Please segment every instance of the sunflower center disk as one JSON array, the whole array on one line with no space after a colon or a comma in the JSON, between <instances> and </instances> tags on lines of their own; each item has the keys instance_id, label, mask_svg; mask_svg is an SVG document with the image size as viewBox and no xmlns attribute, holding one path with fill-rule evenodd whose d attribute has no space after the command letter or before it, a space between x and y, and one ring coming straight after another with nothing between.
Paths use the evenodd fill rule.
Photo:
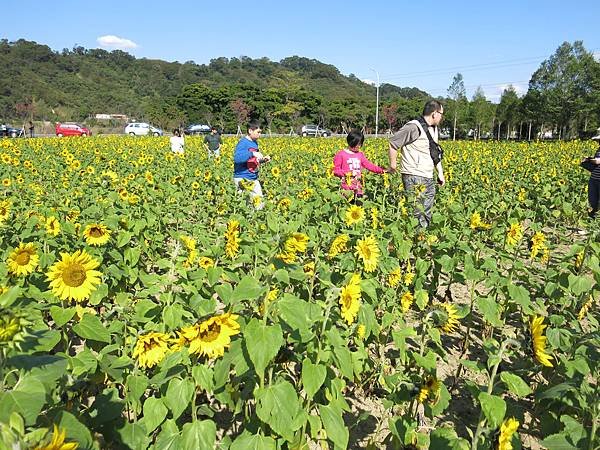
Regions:
<instances>
[{"instance_id":1,"label":"sunflower center disk","mask_svg":"<svg viewBox=\"0 0 600 450\"><path fill-rule=\"evenodd\" d=\"M73 287L78 287L82 285L86 279L86 270L82 265L78 264L74 264L64 270L63 276L63 280L68 286Z\"/></svg>"},{"instance_id":2,"label":"sunflower center disk","mask_svg":"<svg viewBox=\"0 0 600 450\"><path fill-rule=\"evenodd\" d=\"M97 238L102 237L104 234L103 230L97 227L92 227L89 232L90 236Z\"/></svg>"},{"instance_id":3,"label":"sunflower center disk","mask_svg":"<svg viewBox=\"0 0 600 450\"><path fill-rule=\"evenodd\" d=\"M217 324L214 324L210 326L210 327L206 332L200 333L200 336L203 341L212 341L216 340L219 336L221 331L221 326Z\"/></svg>"},{"instance_id":4,"label":"sunflower center disk","mask_svg":"<svg viewBox=\"0 0 600 450\"><path fill-rule=\"evenodd\" d=\"M21 252L16 256L15 260L18 265L23 266L28 264L30 260L30 254L27 252Z\"/></svg>"}]
</instances>

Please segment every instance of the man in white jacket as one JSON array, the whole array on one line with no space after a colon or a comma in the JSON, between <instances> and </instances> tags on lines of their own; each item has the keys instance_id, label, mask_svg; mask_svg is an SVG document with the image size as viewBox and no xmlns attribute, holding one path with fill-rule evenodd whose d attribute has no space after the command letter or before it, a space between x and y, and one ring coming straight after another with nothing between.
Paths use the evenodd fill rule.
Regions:
<instances>
[{"instance_id":1,"label":"man in white jacket","mask_svg":"<svg viewBox=\"0 0 600 450\"><path fill-rule=\"evenodd\" d=\"M397 168L397 159L398 149L402 150L400 169L405 190L409 192L414 190L421 207L415 211L415 216L418 220L421 227L427 228L431 221L432 209L436 190L434 176L434 168L437 172L437 180L441 187L445 184L445 180L441 161L442 151L438 144L439 131L438 127L442 120L444 112L442 104L436 100L430 100L425 104L422 117L408 122L390 138L389 147L389 154L390 170L394 172Z\"/></svg>"}]
</instances>

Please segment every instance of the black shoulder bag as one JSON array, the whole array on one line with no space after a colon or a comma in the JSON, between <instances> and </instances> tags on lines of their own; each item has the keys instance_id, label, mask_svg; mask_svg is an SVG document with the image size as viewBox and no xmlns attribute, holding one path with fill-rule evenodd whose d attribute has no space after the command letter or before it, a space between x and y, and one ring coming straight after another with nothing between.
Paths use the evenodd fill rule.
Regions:
<instances>
[{"instance_id":1,"label":"black shoulder bag","mask_svg":"<svg viewBox=\"0 0 600 450\"><path fill-rule=\"evenodd\" d=\"M421 125L425 132L429 142L429 147L430 155L432 159L435 167L440 162L443 156L443 150L441 146L437 143L433 139L429 130L429 126L422 116L417 119Z\"/></svg>"}]
</instances>

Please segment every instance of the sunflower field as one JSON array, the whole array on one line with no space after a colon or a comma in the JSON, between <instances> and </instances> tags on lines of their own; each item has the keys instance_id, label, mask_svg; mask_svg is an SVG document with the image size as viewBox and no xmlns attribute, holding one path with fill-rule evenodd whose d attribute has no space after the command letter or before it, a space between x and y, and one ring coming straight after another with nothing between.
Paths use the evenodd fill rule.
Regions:
<instances>
[{"instance_id":1,"label":"sunflower field","mask_svg":"<svg viewBox=\"0 0 600 450\"><path fill-rule=\"evenodd\" d=\"M446 185L438 190L432 223L424 232L413 216L416 192L404 192L399 175L364 175L366 198L362 205L349 204L331 173L333 155L346 143L340 138L262 138L259 146L273 159L260 170L266 206L256 211L247 192L237 192L232 179L232 152L237 139L226 138L221 158L209 160L199 138L187 138L184 156L171 154L167 138L100 137L0 140L0 448L21 449L382 449L600 449L599 331L600 227L587 221L587 173L578 166L581 157L593 153L591 142L549 143L450 142L445 145ZM363 148L369 160L387 166L387 140L370 138Z\"/></svg>"}]
</instances>

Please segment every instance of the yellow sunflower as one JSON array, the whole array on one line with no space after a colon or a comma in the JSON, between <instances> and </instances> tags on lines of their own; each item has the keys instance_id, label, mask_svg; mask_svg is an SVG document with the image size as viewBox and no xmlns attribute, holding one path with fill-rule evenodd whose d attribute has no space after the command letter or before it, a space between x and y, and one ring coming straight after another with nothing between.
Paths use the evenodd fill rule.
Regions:
<instances>
[{"instance_id":1,"label":"yellow sunflower","mask_svg":"<svg viewBox=\"0 0 600 450\"><path fill-rule=\"evenodd\" d=\"M513 246L518 243L521 239L523 234L523 229L520 223L514 223L510 225L508 232L507 230L506 242L508 246Z\"/></svg>"},{"instance_id":2,"label":"yellow sunflower","mask_svg":"<svg viewBox=\"0 0 600 450\"><path fill-rule=\"evenodd\" d=\"M229 313L212 317L191 327L186 328L185 338L189 341L189 349L190 353L195 354L204 355L211 359L223 356L226 348L228 348L231 342L231 337L239 333L240 327L236 320L239 316Z\"/></svg>"},{"instance_id":3,"label":"yellow sunflower","mask_svg":"<svg viewBox=\"0 0 600 450\"><path fill-rule=\"evenodd\" d=\"M442 321L438 324L438 328L441 328L444 332L448 333L452 333L456 330L460 323L458 317L458 312L457 307L450 303L440 303L439 306L443 309L445 313Z\"/></svg>"},{"instance_id":4,"label":"yellow sunflower","mask_svg":"<svg viewBox=\"0 0 600 450\"><path fill-rule=\"evenodd\" d=\"M349 235L343 234L336 237L331 244L328 254L328 258L330 259L345 251L346 251L346 246L349 240Z\"/></svg>"},{"instance_id":5,"label":"yellow sunflower","mask_svg":"<svg viewBox=\"0 0 600 450\"><path fill-rule=\"evenodd\" d=\"M51 216L46 219L45 226L45 228L47 233L53 236L57 236L60 232L61 231L61 227L60 223L56 217L52 216Z\"/></svg>"},{"instance_id":6,"label":"yellow sunflower","mask_svg":"<svg viewBox=\"0 0 600 450\"><path fill-rule=\"evenodd\" d=\"M239 251L239 244L240 240L239 238L240 226L239 222L235 220L230 220L227 225L227 230L225 235L226 239L225 252L228 257L232 259L236 256Z\"/></svg>"},{"instance_id":7,"label":"yellow sunflower","mask_svg":"<svg viewBox=\"0 0 600 450\"><path fill-rule=\"evenodd\" d=\"M387 282L390 287L395 288L399 284L402 279L402 272L399 266L392 271L388 274L388 277Z\"/></svg>"},{"instance_id":8,"label":"yellow sunflower","mask_svg":"<svg viewBox=\"0 0 600 450\"><path fill-rule=\"evenodd\" d=\"M491 228L491 224L490 224L483 222L479 213L479 212L475 211L472 215L470 221L470 228L474 230L485 230Z\"/></svg>"},{"instance_id":9,"label":"yellow sunflower","mask_svg":"<svg viewBox=\"0 0 600 450\"><path fill-rule=\"evenodd\" d=\"M372 235L358 241L355 247L357 256L362 259L364 267L365 272L372 272L376 269L380 253L375 237Z\"/></svg>"},{"instance_id":10,"label":"yellow sunflower","mask_svg":"<svg viewBox=\"0 0 600 450\"><path fill-rule=\"evenodd\" d=\"M359 223L363 221L365 217L365 211L361 206L353 205L348 208L345 214L345 222L347 226L351 226L355 224L355 223Z\"/></svg>"},{"instance_id":11,"label":"yellow sunflower","mask_svg":"<svg viewBox=\"0 0 600 450\"><path fill-rule=\"evenodd\" d=\"M1 201L0 202L0 223L4 221L9 218L12 203L8 200L3 200Z\"/></svg>"},{"instance_id":12,"label":"yellow sunflower","mask_svg":"<svg viewBox=\"0 0 600 450\"><path fill-rule=\"evenodd\" d=\"M305 253L309 239L307 235L303 233L293 233L286 241L284 246L285 252L298 253Z\"/></svg>"},{"instance_id":13,"label":"yellow sunflower","mask_svg":"<svg viewBox=\"0 0 600 450\"><path fill-rule=\"evenodd\" d=\"M53 426L52 440L47 445L41 446L37 446L35 450L74 450L78 448L78 443L65 443L66 433L66 429L59 429L55 423Z\"/></svg>"},{"instance_id":14,"label":"yellow sunflower","mask_svg":"<svg viewBox=\"0 0 600 450\"><path fill-rule=\"evenodd\" d=\"M409 310L411 306L414 301L414 296L409 290L402 295L400 302L401 302L402 311L405 313Z\"/></svg>"},{"instance_id":15,"label":"yellow sunflower","mask_svg":"<svg viewBox=\"0 0 600 450\"><path fill-rule=\"evenodd\" d=\"M548 367L553 367L553 364L549 361L554 358L545 352L547 339L544 335L544 329L548 326L543 324L544 318L541 316L533 316L530 321L530 332L532 339L533 351L535 359L541 364Z\"/></svg>"},{"instance_id":16,"label":"yellow sunflower","mask_svg":"<svg viewBox=\"0 0 600 450\"><path fill-rule=\"evenodd\" d=\"M419 403L423 403L427 400L431 403L435 403L439 400L440 388L440 384L436 377L430 375L425 382L421 387L417 399Z\"/></svg>"},{"instance_id":17,"label":"yellow sunflower","mask_svg":"<svg viewBox=\"0 0 600 450\"><path fill-rule=\"evenodd\" d=\"M100 264L93 257L83 250L77 250L73 254L65 253L61 253L61 260L52 265L47 275L47 279L54 294L62 300L69 300L82 301L90 297L91 292L95 290L100 281L101 272L95 270Z\"/></svg>"},{"instance_id":18,"label":"yellow sunflower","mask_svg":"<svg viewBox=\"0 0 600 450\"><path fill-rule=\"evenodd\" d=\"M133 352L133 357L138 359L139 367L146 368L150 368L161 362L168 351L169 336L167 334L158 332L151 332L139 337Z\"/></svg>"},{"instance_id":19,"label":"yellow sunflower","mask_svg":"<svg viewBox=\"0 0 600 450\"><path fill-rule=\"evenodd\" d=\"M9 255L7 263L9 273L18 276L25 276L33 272L39 263L39 256L37 255L37 251L33 243L20 243L18 248L17 248Z\"/></svg>"},{"instance_id":20,"label":"yellow sunflower","mask_svg":"<svg viewBox=\"0 0 600 450\"><path fill-rule=\"evenodd\" d=\"M509 418L504 421L501 426L496 449L499 450L511 450L513 449L511 441L514 434L517 430L519 426L519 422L514 418Z\"/></svg>"},{"instance_id":21,"label":"yellow sunflower","mask_svg":"<svg viewBox=\"0 0 600 450\"><path fill-rule=\"evenodd\" d=\"M356 320L360 306L361 293L360 280L361 282L360 275L354 273L348 284L341 289L339 301L341 308L341 314L343 319L350 325Z\"/></svg>"},{"instance_id":22,"label":"yellow sunflower","mask_svg":"<svg viewBox=\"0 0 600 450\"><path fill-rule=\"evenodd\" d=\"M215 267L215 262L212 258L205 256L201 256L198 260L199 265L202 269L206 270L211 267Z\"/></svg>"},{"instance_id":23,"label":"yellow sunflower","mask_svg":"<svg viewBox=\"0 0 600 450\"><path fill-rule=\"evenodd\" d=\"M96 223L93 223L86 226L83 233L87 243L94 246L101 246L107 243L111 235L111 231L104 225Z\"/></svg>"}]
</instances>

